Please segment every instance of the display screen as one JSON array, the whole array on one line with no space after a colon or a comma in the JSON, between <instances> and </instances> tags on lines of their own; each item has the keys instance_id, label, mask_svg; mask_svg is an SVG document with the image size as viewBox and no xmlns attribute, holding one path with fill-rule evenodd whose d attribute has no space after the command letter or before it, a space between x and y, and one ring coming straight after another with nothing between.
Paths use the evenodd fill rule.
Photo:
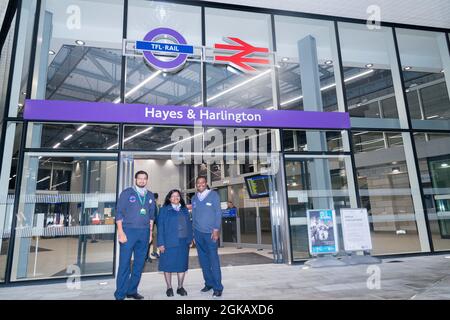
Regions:
<instances>
[{"instance_id":1,"label":"display screen","mask_svg":"<svg viewBox=\"0 0 450 320\"><path fill-rule=\"evenodd\" d=\"M249 193L250 198L255 198L268 197L269 195L269 176L267 175L257 175L255 176L245 177L246 184L248 193Z\"/></svg>"}]
</instances>

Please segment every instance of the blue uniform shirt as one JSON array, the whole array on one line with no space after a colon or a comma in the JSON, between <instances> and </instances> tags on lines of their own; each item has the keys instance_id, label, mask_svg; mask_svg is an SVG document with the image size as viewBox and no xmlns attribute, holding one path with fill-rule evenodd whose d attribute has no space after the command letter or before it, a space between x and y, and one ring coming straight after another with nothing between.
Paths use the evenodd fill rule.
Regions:
<instances>
[{"instance_id":1,"label":"blue uniform shirt","mask_svg":"<svg viewBox=\"0 0 450 320\"><path fill-rule=\"evenodd\" d=\"M220 197L216 191L211 190L205 198L201 202L198 198L196 193L192 200L192 209L193 225L194 229L200 232L205 233L211 233L215 229L220 230L221 224L222 212L220 204Z\"/></svg>"},{"instance_id":2,"label":"blue uniform shirt","mask_svg":"<svg viewBox=\"0 0 450 320\"><path fill-rule=\"evenodd\" d=\"M145 197L140 196L136 190L132 186L123 191L120 195L117 207L116 221L122 221L123 227L134 228L149 228L150 220L155 220L156 204L153 193L149 191L146 192ZM145 208L145 214L140 210ZM142 199L144 200L142 205Z\"/></svg>"}]
</instances>

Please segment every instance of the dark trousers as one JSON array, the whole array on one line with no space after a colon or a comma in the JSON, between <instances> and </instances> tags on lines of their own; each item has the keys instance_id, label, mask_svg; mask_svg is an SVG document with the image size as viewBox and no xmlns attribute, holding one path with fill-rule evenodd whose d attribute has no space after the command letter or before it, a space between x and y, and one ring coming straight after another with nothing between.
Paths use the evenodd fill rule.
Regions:
<instances>
[{"instance_id":1,"label":"dark trousers","mask_svg":"<svg viewBox=\"0 0 450 320\"><path fill-rule=\"evenodd\" d=\"M137 293L137 289L140 281L143 268L145 264L145 257L148 249L150 233L150 228L123 228L127 238L127 243L120 244L120 253L119 264L116 281L116 290L114 294L116 299L124 299L127 294L130 295ZM130 266L132 254L134 258L132 271Z\"/></svg>"},{"instance_id":2,"label":"dark trousers","mask_svg":"<svg viewBox=\"0 0 450 320\"><path fill-rule=\"evenodd\" d=\"M194 236L200 264L202 269L203 275L205 281L205 285L211 287L215 290L221 291L223 290L223 286L221 282L221 276L220 261L218 253L218 241L213 241L211 238L211 233L204 233L194 230Z\"/></svg>"}]
</instances>

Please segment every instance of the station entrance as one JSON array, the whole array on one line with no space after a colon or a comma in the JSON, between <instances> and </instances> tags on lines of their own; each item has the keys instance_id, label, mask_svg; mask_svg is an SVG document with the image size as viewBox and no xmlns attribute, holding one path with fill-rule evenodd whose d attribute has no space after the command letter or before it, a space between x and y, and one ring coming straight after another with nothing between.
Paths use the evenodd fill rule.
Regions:
<instances>
[{"instance_id":1,"label":"station entrance","mask_svg":"<svg viewBox=\"0 0 450 320\"><path fill-rule=\"evenodd\" d=\"M121 190L133 184L134 173L140 170L148 171L149 177L147 188L158 195L157 206L162 206L167 193L174 188L180 190L187 205L191 204L191 199L195 194L195 180L198 175L207 176L209 187L218 192L221 201L222 215L222 224L219 242L219 251L222 266L231 266L272 263L274 262L270 200L271 193L275 192L271 179L267 174L266 166L257 161L250 164L243 164L209 163L190 164L173 160L169 153L128 152L121 155L121 174L120 178ZM157 272L157 255L151 255L155 251L152 244L149 249L149 259L145 268L146 272ZM190 252L190 268L200 268L195 245Z\"/></svg>"}]
</instances>

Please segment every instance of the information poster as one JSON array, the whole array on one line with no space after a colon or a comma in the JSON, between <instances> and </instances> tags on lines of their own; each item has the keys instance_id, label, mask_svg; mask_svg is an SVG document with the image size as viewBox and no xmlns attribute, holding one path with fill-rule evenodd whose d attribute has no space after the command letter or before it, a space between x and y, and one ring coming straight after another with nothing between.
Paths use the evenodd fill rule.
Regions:
<instances>
[{"instance_id":1,"label":"information poster","mask_svg":"<svg viewBox=\"0 0 450 320\"><path fill-rule=\"evenodd\" d=\"M372 249L372 245L369 224L368 218L367 209L363 208L349 209L344 209L344 208L340 210L342 226L344 245L345 251L363 251Z\"/></svg>"},{"instance_id":2,"label":"information poster","mask_svg":"<svg viewBox=\"0 0 450 320\"><path fill-rule=\"evenodd\" d=\"M311 255L338 253L337 229L336 227L335 210L323 209L321 210L307 210L307 222L308 228L309 246Z\"/></svg>"}]
</instances>

